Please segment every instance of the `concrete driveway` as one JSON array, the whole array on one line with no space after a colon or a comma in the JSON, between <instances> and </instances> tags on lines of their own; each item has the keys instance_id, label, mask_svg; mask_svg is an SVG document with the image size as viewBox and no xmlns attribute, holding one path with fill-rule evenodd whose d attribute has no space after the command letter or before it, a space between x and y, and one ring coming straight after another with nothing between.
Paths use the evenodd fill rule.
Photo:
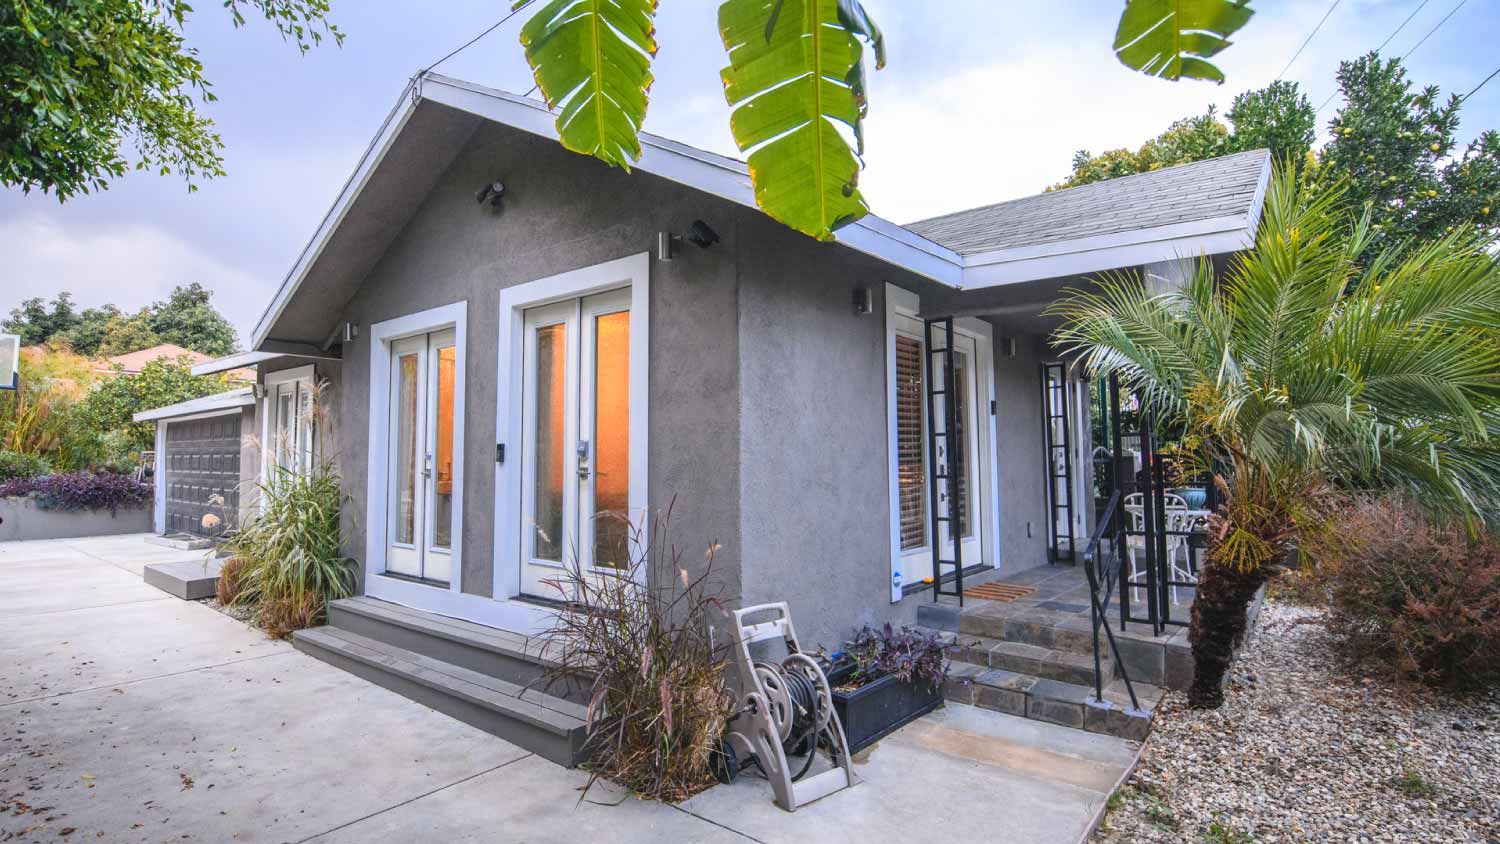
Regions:
<instances>
[{"instance_id":1,"label":"concrete driveway","mask_svg":"<svg viewBox=\"0 0 1500 844\"><path fill-rule=\"evenodd\" d=\"M766 783L750 775L674 807L607 795L580 804L577 789L584 777L293 650L201 604L180 601L141 583L140 570L146 563L193 559L201 552L171 551L131 537L0 544L0 841L269 842L891 841L1076 842L1134 756L1134 744L953 705L886 738L856 767L862 783L791 815L774 808Z\"/></svg>"}]
</instances>

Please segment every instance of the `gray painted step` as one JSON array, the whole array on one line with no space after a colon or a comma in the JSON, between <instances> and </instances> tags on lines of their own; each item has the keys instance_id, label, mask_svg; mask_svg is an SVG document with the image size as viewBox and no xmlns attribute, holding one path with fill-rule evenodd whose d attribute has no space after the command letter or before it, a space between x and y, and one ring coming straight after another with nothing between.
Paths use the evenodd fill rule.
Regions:
<instances>
[{"instance_id":1,"label":"gray painted step","mask_svg":"<svg viewBox=\"0 0 1500 844\"><path fill-rule=\"evenodd\" d=\"M560 764L572 766L581 761L585 736L584 707L533 689L338 628L327 626L293 633L293 644L297 649Z\"/></svg>"},{"instance_id":2,"label":"gray painted step","mask_svg":"<svg viewBox=\"0 0 1500 844\"><path fill-rule=\"evenodd\" d=\"M1161 692L1136 684L1142 708L1138 709L1113 701L1112 689L1107 689L1103 701L1095 700L1093 688L995 668L986 669L969 663L953 663L944 690L945 698L1016 716L1134 740L1143 740L1150 731L1153 710Z\"/></svg>"},{"instance_id":3,"label":"gray painted step","mask_svg":"<svg viewBox=\"0 0 1500 844\"><path fill-rule=\"evenodd\" d=\"M587 702L587 694L582 683L548 685L544 679L545 672L555 665L541 639L418 610L377 599L361 596L332 602L327 609L329 626L520 685L527 685L579 703Z\"/></svg>"}]
</instances>

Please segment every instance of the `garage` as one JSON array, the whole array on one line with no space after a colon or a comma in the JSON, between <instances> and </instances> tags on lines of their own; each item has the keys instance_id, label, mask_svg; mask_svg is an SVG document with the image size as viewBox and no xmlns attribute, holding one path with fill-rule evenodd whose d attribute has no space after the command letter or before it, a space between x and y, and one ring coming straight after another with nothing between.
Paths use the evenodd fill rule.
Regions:
<instances>
[{"instance_id":1,"label":"garage","mask_svg":"<svg viewBox=\"0 0 1500 844\"><path fill-rule=\"evenodd\" d=\"M136 414L135 420L157 422L155 461L156 532L167 537L215 539L240 523L242 501L256 477L258 456L254 445L256 404L252 389L247 387Z\"/></svg>"}]
</instances>

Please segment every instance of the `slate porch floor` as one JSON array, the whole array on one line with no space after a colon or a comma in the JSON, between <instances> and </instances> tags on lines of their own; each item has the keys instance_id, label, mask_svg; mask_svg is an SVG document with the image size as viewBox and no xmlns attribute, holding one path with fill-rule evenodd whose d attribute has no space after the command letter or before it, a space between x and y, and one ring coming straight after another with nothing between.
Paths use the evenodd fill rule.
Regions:
<instances>
[{"instance_id":1,"label":"slate porch floor","mask_svg":"<svg viewBox=\"0 0 1500 844\"><path fill-rule=\"evenodd\" d=\"M855 767L862 783L789 815L773 807L767 785L751 775L674 807L626 799L613 806L577 801L582 776L267 639L205 605L180 600L141 583L143 565L192 557L133 537L0 544L0 637L8 660L0 675L0 840L61 841L157 842L612 841L995 841L1075 844L1135 757L1136 744L954 705L908 726L875 746ZM936 782L958 786L940 810L931 801Z\"/></svg>"}]
</instances>

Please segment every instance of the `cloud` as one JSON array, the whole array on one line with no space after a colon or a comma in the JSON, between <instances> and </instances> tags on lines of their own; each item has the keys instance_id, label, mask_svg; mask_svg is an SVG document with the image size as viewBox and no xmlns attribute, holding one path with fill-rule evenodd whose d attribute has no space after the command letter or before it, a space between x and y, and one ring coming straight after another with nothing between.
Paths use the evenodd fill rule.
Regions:
<instances>
[{"instance_id":1,"label":"cloud","mask_svg":"<svg viewBox=\"0 0 1500 844\"><path fill-rule=\"evenodd\" d=\"M197 281L214 292L214 303L234 325L243 343L269 298L273 284L227 264L153 225L132 223L86 228L68 227L54 214L34 212L0 221L0 255L6 255L3 286L11 304L0 303L7 310L31 295L50 296L60 291L72 292L77 302L84 307L113 303L130 312L166 297L175 286Z\"/></svg>"}]
</instances>

